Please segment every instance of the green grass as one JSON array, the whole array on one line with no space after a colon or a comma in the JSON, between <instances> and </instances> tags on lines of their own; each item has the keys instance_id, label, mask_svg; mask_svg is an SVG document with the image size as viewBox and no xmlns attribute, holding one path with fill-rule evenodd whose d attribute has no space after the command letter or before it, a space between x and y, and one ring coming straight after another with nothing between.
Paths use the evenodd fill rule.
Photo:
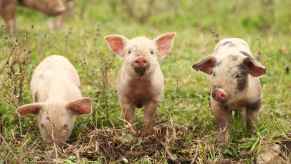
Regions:
<instances>
[{"instance_id":1,"label":"green grass","mask_svg":"<svg viewBox=\"0 0 291 164\"><path fill-rule=\"evenodd\" d=\"M132 163L166 163L169 156L177 157L181 161L190 161L196 156L197 163L204 163L210 160L228 159L247 163L251 163L266 143L275 143L277 136L285 136L291 129L290 122L291 118L291 76L286 69L291 67L291 24L289 20L291 13L289 9L290 1L286 0L274 0L272 4L265 4L261 1L241 0L237 1L227 0L214 2L209 0L201 1L181 1L176 9L170 5L163 7L165 0L159 5L167 10L155 10L155 14L144 24L139 23L125 13L118 0L116 13L112 11L107 0L93 0L89 2L77 2L74 16L66 22L65 27L57 31L50 31L47 26L48 18L28 9L19 8L17 20L18 32L16 37L8 37L1 28L0 39L0 129L2 141L0 148L0 161L23 162L50 161L70 163L96 161L95 163L120 162L122 155ZM267 74L261 78L263 89L263 105L259 116L256 135L248 136L240 120L234 118L231 130L231 143L223 148L215 144L216 125L208 105L209 82L204 74L193 71L191 67L194 62L211 53L218 39L230 37L242 37L249 43L253 52L267 68ZM122 34L130 38L140 35L145 35L152 38L164 32L176 31L177 35L172 53L160 64L166 80L165 97L158 111L158 127L162 130L160 140L153 138L142 140L127 134L123 127L115 87L117 73L122 61L109 51L103 39L105 35L113 33ZM80 118L77 122L70 141L71 146L58 149L42 143L34 117L18 118L15 113L15 109L19 105L31 102L31 96L29 90L29 82L33 69L43 58L53 54L60 54L70 59L80 74L83 94L91 97L94 101L94 115ZM137 110L137 125L141 127L143 111ZM8 56L13 56L11 60L17 63L9 67L5 66ZM95 150L95 143L99 143L104 150ZM84 15L80 15L83 4L86 8ZM132 155L129 150L141 153ZM14 96L23 91L20 98ZM24 85L18 83L24 79ZM11 74L11 69L16 72Z\"/></svg>"}]
</instances>

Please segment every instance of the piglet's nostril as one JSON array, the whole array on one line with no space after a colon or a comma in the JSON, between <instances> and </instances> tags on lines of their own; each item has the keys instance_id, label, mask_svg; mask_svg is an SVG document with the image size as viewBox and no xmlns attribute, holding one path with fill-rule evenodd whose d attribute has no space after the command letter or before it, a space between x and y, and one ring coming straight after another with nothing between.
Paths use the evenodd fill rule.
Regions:
<instances>
[{"instance_id":1,"label":"piglet's nostril","mask_svg":"<svg viewBox=\"0 0 291 164\"><path fill-rule=\"evenodd\" d=\"M220 89L216 89L214 90L212 95L214 99L220 102L225 102L227 98L226 93L225 94L224 90Z\"/></svg>"},{"instance_id":2,"label":"piglet's nostril","mask_svg":"<svg viewBox=\"0 0 291 164\"><path fill-rule=\"evenodd\" d=\"M143 65L142 66L148 63L147 62L144 58L139 58L135 60L135 63L139 65Z\"/></svg>"},{"instance_id":3,"label":"piglet's nostril","mask_svg":"<svg viewBox=\"0 0 291 164\"><path fill-rule=\"evenodd\" d=\"M225 98L225 94L222 92L217 92L217 94L216 92L217 96L224 99Z\"/></svg>"}]
</instances>

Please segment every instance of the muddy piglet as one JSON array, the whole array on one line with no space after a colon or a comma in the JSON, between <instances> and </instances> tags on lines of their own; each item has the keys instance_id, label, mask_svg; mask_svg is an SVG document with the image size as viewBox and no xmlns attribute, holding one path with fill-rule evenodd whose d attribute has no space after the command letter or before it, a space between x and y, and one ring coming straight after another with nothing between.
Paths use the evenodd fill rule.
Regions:
<instances>
[{"instance_id":1,"label":"muddy piglet","mask_svg":"<svg viewBox=\"0 0 291 164\"><path fill-rule=\"evenodd\" d=\"M45 14L49 16L56 16L61 14L65 12L66 10L63 0L0 0L0 15L3 19L6 25L6 28L9 33L14 33L16 29L16 8L17 4L26 7L36 10Z\"/></svg>"},{"instance_id":2,"label":"muddy piglet","mask_svg":"<svg viewBox=\"0 0 291 164\"><path fill-rule=\"evenodd\" d=\"M220 41L216 46L212 55L204 59L193 65L193 69L198 70L210 75L211 86L211 94L210 105L216 119L219 129L218 141L221 143L227 143L229 139L228 128L229 130L229 123L232 115L232 111L239 108L246 122L247 128L252 131L255 131L254 124L261 105L261 87L259 77L265 73L266 69L264 66L254 59L248 45L244 40L237 38L228 38Z\"/></svg>"},{"instance_id":3,"label":"muddy piglet","mask_svg":"<svg viewBox=\"0 0 291 164\"><path fill-rule=\"evenodd\" d=\"M160 68L159 60L164 58L170 53L175 35L175 33L166 33L159 36L152 40L146 37L138 37L131 39L127 39L126 37L119 35L109 35L105 37L105 39L109 47L112 51L123 59L123 63L119 73L119 76L117 82L117 88L119 100L126 125L132 133L137 134L137 133L133 125L135 108L139 108L144 107L144 127L140 134L142 136L146 136L152 134L156 109L157 109L163 95L164 83L164 79L163 74Z\"/></svg>"},{"instance_id":4,"label":"muddy piglet","mask_svg":"<svg viewBox=\"0 0 291 164\"><path fill-rule=\"evenodd\" d=\"M80 80L77 72L71 63L63 56L52 55L42 61L33 72L31 83L31 90L33 97L33 103L21 106L16 110L21 116L25 116L29 114L35 114L37 117L39 130L44 141L51 143L64 144L69 137L72 131L76 117L82 114L91 114L91 99L82 96L80 89Z\"/></svg>"}]
</instances>

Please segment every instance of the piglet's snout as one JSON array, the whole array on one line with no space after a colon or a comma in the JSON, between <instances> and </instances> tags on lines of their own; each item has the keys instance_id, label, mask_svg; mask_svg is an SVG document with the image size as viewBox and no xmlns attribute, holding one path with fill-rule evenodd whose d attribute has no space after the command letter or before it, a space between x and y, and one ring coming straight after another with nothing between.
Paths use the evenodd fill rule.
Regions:
<instances>
[{"instance_id":1,"label":"piglet's snout","mask_svg":"<svg viewBox=\"0 0 291 164\"><path fill-rule=\"evenodd\" d=\"M135 71L139 76L143 76L144 75L146 71L149 66L149 62L143 57L139 57L134 61L133 66Z\"/></svg>"},{"instance_id":2,"label":"piglet's snout","mask_svg":"<svg viewBox=\"0 0 291 164\"><path fill-rule=\"evenodd\" d=\"M217 88L218 89L214 89L212 93L212 97L217 101L223 103L225 103L227 100L227 95L225 91L223 89Z\"/></svg>"},{"instance_id":3,"label":"piglet's snout","mask_svg":"<svg viewBox=\"0 0 291 164\"><path fill-rule=\"evenodd\" d=\"M141 57L137 58L134 62L136 67L146 67L148 64L147 60L143 57Z\"/></svg>"}]
</instances>

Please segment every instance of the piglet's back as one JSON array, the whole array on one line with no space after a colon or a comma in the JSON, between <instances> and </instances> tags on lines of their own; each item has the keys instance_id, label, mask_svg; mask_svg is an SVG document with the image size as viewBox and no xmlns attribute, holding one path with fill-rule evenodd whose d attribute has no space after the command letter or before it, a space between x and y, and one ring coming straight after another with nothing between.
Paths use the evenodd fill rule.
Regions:
<instances>
[{"instance_id":1,"label":"piglet's back","mask_svg":"<svg viewBox=\"0 0 291 164\"><path fill-rule=\"evenodd\" d=\"M37 89L40 84L48 86L54 81L54 82L59 81L69 81L74 84L78 87L80 86L80 80L77 72L74 67L69 61L69 60L62 56L57 55L53 55L46 58L38 65L33 73L31 82L31 86L32 90Z\"/></svg>"},{"instance_id":2,"label":"piglet's back","mask_svg":"<svg viewBox=\"0 0 291 164\"><path fill-rule=\"evenodd\" d=\"M251 51L247 42L242 39L238 38L227 38L220 41L216 44L215 49L213 55L219 58L222 58L229 55L233 55L238 54L252 56L252 55Z\"/></svg>"}]
</instances>

